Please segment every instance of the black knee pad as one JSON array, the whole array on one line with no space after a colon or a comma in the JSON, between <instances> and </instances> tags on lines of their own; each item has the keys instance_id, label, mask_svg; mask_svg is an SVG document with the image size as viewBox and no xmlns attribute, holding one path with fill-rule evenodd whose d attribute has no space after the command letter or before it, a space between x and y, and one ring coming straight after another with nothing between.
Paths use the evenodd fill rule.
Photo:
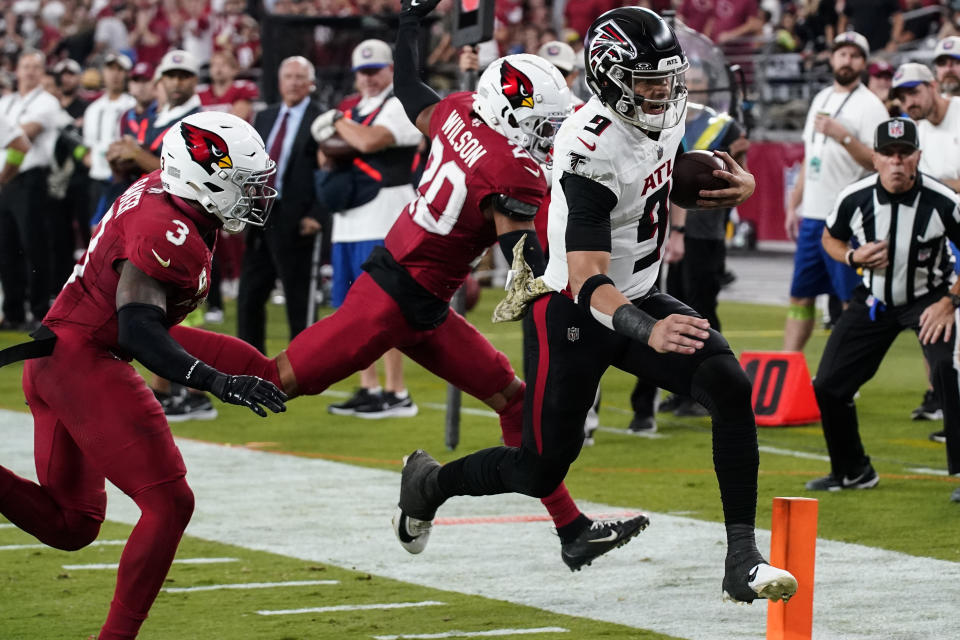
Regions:
<instances>
[{"instance_id":1,"label":"black knee pad","mask_svg":"<svg viewBox=\"0 0 960 640\"><path fill-rule=\"evenodd\" d=\"M722 418L727 422L753 422L753 414L751 402L752 386L748 377L734 356L729 353L720 353L704 360L695 371L691 383L691 396L707 409L714 419Z\"/></svg>"}]
</instances>

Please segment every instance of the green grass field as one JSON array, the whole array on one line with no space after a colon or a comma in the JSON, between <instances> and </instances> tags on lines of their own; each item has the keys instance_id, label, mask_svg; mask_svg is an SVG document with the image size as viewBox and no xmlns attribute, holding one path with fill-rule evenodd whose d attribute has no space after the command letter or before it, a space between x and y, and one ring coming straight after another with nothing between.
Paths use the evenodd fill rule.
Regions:
<instances>
[{"instance_id":1,"label":"green grass field","mask_svg":"<svg viewBox=\"0 0 960 640\"><path fill-rule=\"evenodd\" d=\"M339 580L339 598L365 603L431 600L448 604L416 610L322 613L285 617L252 616L252 609L315 607L330 587L319 585L256 590L161 594L140 637L149 640L184 638L262 639L367 638L390 632L386 625L415 620L418 631L515 627L563 627L570 632L538 634L536 638L667 638L651 632L536 610L509 603L409 585L384 578L187 537L178 557L212 556L237 558L238 562L197 566L173 565L167 586L303 580ZM957 479L915 472L917 468L944 469L944 447L926 440L939 423L912 422L908 416L926 388L920 351L913 334L904 334L894 345L876 378L864 387L857 402L866 448L882 478L878 490L814 496L820 498L819 537L960 563L960 507L947 501ZM293 400L286 414L263 421L244 409L222 407L217 421L183 423L172 427L177 436L339 461L373 468L398 470L402 454L423 446L443 461L498 442L499 432L492 418L464 413L460 447L453 453L443 447L443 412L428 405L444 403L445 383L409 362L406 371L409 389L422 410L417 418L370 422L328 415L325 408L335 395ZM597 445L584 450L566 480L576 499L721 521L721 507L712 468L709 419L682 419L661 415L658 421L663 438L651 439L605 430L597 434ZM98 546L70 554L48 549L0 550L0 637L4 640L79 639L96 632L112 594L114 572L65 570L61 565L117 561L121 546ZM769 527L772 497L804 494L803 482L827 472L826 461L762 451L758 526ZM784 312L782 308L726 303L719 310L734 351L779 349ZM824 456L825 448L819 425L759 430L760 446ZM629 402L632 378L612 369L603 380L602 426L624 430L630 419ZM487 289L470 319L519 367L520 335L518 325L491 325L488 319L498 294ZM0 408L24 412L18 365L0 369ZM269 352L276 353L287 341L280 307L270 307ZM36 541L13 527L0 527L0 545L26 545ZM100 540L123 540L129 532L127 525L105 523ZM805 351L813 372L826 338L820 331ZM22 335L0 332L0 349L23 339ZM356 380L338 383L332 392L349 393ZM464 407L484 409L480 402L465 397ZM235 321L229 309L224 330Z\"/></svg>"}]
</instances>

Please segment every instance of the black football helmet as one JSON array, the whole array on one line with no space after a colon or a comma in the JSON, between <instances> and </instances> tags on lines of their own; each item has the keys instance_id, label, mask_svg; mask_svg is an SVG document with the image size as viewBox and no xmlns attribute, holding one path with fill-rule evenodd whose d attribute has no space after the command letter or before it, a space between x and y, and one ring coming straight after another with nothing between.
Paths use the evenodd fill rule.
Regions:
<instances>
[{"instance_id":1,"label":"black football helmet","mask_svg":"<svg viewBox=\"0 0 960 640\"><path fill-rule=\"evenodd\" d=\"M586 82L593 93L623 121L648 131L659 131L677 126L684 116L687 94L682 77L688 66L687 59L673 29L653 11L637 7L626 7L611 10L598 17L588 30L584 46Z\"/></svg>"}]
</instances>

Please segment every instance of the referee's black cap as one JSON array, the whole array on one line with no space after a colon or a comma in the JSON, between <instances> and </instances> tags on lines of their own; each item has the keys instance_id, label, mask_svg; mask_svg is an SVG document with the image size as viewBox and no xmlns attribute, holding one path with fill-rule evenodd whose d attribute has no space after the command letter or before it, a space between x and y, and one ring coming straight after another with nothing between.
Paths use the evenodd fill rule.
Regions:
<instances>
[{"instance_id":1,"label":"referee's black cap","mask_svg":"<svg viewBox=\"0 0 960 640\"><path fill-rule=\"evenodd\" d=\"M880 124L875 131L874 144L874 150L881 151L885 148L893 146L909 147L914 150L919 149L919 143L917 125L913 120L906 118L893 118Z\"/></svg>"}]
</instances>

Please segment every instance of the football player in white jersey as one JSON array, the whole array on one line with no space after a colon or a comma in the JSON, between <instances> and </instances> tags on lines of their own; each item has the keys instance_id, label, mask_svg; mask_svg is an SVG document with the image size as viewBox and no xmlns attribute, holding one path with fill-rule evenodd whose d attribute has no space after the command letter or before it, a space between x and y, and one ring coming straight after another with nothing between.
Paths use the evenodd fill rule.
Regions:
<instances>
[{"instance_id":1,"label":"football player in white jersey","mask_svg":"<svg viewBox=\"0 0 960 640\"><path fill-rule=\"evenodd\" d=\"M592 24L585 40L586 78L594 97L563 124L554 144L553 198L549 218L550 261L543 279L554 291L535 300L524 317L527 386L523 446L488 448L442 466L420 449L406 458L401 482L400 507L408 517L428 521L447 498L456 495L488 495L510 492L542 497L558 486L581 449L583 420L603 372L610 364L670 391L689 394L709 410L713 420L713 460L722 498L728 542L723 591L727 598L746 603L758 598L786 600L796 592L798 582L790 573L767 564L757 548L754 535L759 457L750 382L724 339L690 308L654 288L667 232L672 165L681 147L686 100L683 75L688 63L673 30L653 11L634 7L609 10ZM727 189L700 192L700 207L721 209L743 203L754 191L754 179L726 154L720 153L728 168L714 173L728 182Z\"/></svg>"}]
</instances>

